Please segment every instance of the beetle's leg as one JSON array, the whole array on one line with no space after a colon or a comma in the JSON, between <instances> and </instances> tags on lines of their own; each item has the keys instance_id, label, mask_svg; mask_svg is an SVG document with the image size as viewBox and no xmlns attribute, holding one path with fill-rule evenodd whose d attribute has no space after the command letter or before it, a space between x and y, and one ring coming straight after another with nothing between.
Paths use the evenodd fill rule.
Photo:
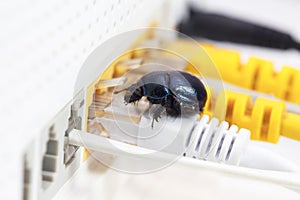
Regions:
<instances>
[{"instance_id":1,"label":"beetle's leg","mask_svg":"<svg viewBox=\"0 0 300 200\"><path fill-rule=\"evenodd\" d=\"M158 119L162 117L161 116L165 111L166 113L166 109L161 105L159 105L157 109L154 111L153 116L151 127L153 128L154 123L154 119L157 123L158 121Z\"/></svg>"},{"instance_id":2,"label":"beetle's leg","mask_svg":"<svg viewBox=\"0 0 300 200\"><path fill-rule=\"evenodd\" d=\"M199 109L200 113L203 112L203 107L204 109L207 100L207 96L206 96L202 99L204 100L198 101Z\"/></svg>"},{"instance_id":3,"label":"beetle's leg","mask_svg":"<svg viewBox=\"0 0 300 200\"><path fill-rule=\"evenodd\" d=\"M181 108L180 104L172 95L168 95L165 100L164 105L166 108L166 110L167 114L173 117L178 117L181 113Z\"/></svg>"},{"instance_id":4,"label":"beetle's leg","mask_svg":"<svg viewBox=\"0 0 300 200\"><path fill-rule=\"evenodd\" d=\"M126 93L124 97L125 104L126 103L130 103L138 101L143 97L143 91L142 87L138 87L134 84L129 87L125 89Z\"/></svg>"}]
</instances>

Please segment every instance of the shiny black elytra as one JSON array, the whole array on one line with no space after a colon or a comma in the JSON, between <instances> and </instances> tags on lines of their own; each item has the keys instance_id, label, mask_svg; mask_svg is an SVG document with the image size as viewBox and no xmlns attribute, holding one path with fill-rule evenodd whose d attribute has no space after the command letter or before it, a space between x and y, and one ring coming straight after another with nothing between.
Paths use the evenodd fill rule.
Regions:
<instances>
[{"instance_id":1,"label":"shiny black elytra","mask_svg":"<svg viewBox=\"0 0 300 200\"><path fill-rule=\"evenodd\" d=\"M154 120L158 121L158 120L164 112L173 117L177 117L183 114L189 114L202 112L206 102L207 98L207 93L205 88L203 84L199 79L192 75L188 73L180 71L155 71L142 76L138 81L122 91L126 91L124 98L125 103L131 103L139 101L143 96L147 97L148 101L152 104L159 104L161 105L158 109L154 111L153 115L152 128Z\"/></svg>"}]
</instances>

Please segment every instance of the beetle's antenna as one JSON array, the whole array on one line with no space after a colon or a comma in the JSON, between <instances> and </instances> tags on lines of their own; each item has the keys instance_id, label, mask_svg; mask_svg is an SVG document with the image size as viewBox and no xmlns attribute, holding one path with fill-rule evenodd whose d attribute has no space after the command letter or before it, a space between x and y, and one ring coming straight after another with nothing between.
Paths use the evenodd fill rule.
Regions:
<instances>
[{"instance_id":1,"label":"beetle's antenna","mask_svg":"<svg viewBox=\"0 0 300 200\"><path fill-rule=\"evenodd\" d=\"M137 84L132 84L132 85L128 87L118 91L114 91L114 94L117 94L121 92L126 91L134 92L137 88Z\"/></svg>"},{"instance_id":2,"label":"beetle's antenna","mask_svg":"<svg viewBox=\"0 0 300 200\"><path fill-rule=\"evenodd\" d=\"M129 89L127 88L117 91L112 92L115 94L119 94L120 92L127 91Z\"/></svg>"},{"instance_id":3,"label":"beetle's antenna","mask_svg":"<svg viewBox=\"0 0 300 200\"><path fill-rule=\"evenodd\" d=\"M120 86L124 84L126 82L127 78L125 77L118 77L120 78L116 78L105 80L101 80L97 83L96 87L99 88L107 88Z\"/></svg>"}]
</instances>

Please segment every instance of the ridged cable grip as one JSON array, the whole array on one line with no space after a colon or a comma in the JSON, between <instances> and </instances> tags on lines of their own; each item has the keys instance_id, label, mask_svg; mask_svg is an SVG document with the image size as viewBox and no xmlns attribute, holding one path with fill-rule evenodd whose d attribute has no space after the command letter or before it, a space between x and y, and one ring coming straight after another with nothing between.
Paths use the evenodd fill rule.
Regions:
<instances>
[{"instance_id":1,"label":"ridged cable grip","mask_svg":"<svg viewBox=\"0 0 300 200\"><path fill-rule=\"evenodd\" d=\"M186 139L186 150L185 156L205 160L235 165L239 165L240 158L244 151L246 144L249 140L250 134L249 130L243 129L238 130L238 126L232 124L229 128L229 124L225 121L219 122L219 120L215 118L209 120L209 116L203 115L200 120L200 121L196 123L192 130Z\"/></svg>"},{"instance_id":2,"label":"ridged cable grip","mask_svg":"<svg viewBox=\"0 0 300 200\"><path fill-rule=\"evenodd\" d=\"M293 139L300 140L300 116L296 114L286 112L285 103L281 101L277 101L265 99L260 97L255 100L256 101L252 103L251 96L241 93L225 90L218 94L217 99L215 103L215 108L214 108L217 112L212 113L212 110L208 109L212 106L207 105L204 110L204 113L210 115L214 114L217 118L221 119L225 117L226 121L230 123L236 124L240 127L248 129L251 131L251 139L258 140L266 141L274 143L278 142L280 135L288 137Z\"/></svg>"}]
</instances>

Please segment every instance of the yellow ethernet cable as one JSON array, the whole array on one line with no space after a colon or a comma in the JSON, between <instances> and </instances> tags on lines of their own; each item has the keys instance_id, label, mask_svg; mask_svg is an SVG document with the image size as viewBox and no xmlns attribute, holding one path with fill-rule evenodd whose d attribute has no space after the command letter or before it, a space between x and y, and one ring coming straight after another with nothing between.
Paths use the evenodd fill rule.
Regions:
<instances>
[{"instance_id":1,"label":"yellow ethernet cable","mask_svg":"<svg viewBox=\"0 0 300 200\"><path fill-rule=\"evenodd\" d=\"M220 74L223 81L248 89L273 95L284 100L295 103L300 104L300 70L287 66L283 66L279 72L275 71L273 63L269 61L258 58L250 57L244 65L241 61L241 57L239 52L215 47L209 44L201 44L201 45L214 63ZM186 67L186 70L195 74L199 74L199 73L194 66L199 66L204 65L201 55L203 54L203 50L194 48L194 44L190 41L185 40L178 40L165 44L164 48L169 50L176 49L176 51L181 50L182 54L187 54L187 51L191 56L189 62Z\"/></svg>"},{"instance_id":2,"label":"yellow ethernet cable","mask_svg":"<svg viewBox=\"0 0 300 200\"><path fill-rule=\"evenodd\" d=\"M288 66L283 66L280 72L276 72L274 69L273 63L269 61L253 57L249 58L245 64L242 64L240 58L240 54L237 52L224 49L220 49L210 46L205 45L204 47L206 51L213 61L217 67L220 73L223 80L230 83L237 85L241 87L273 95L281 99L295 103L300 103L300 70L298 70ZM197 65L201 63L196 52L189 62ZM188 65L186 70L192 72L197 73L192 65Z\"/></svg>"},{"instance_id":3,"label":"yellow ethernet cable","mask_svg":"<svg viewBox=\"0 0 300 200\"><path fill-rule=\"evenodd\" d=\"M300 115L295 114L286 112L285 103L281 101L270 100L258 97L253 104L249 95L226 90L224 90L218 94L215 104L215 109L218 110L216 117L223 118L222 114L225 114L225 120L232 124L236 124L240 127L249 129L251 132L251 139L265 141L274 143L278 142L280 135L285 136L292 139L300 140ZM204 114L209 114L212 112L208 109L204 109Z\"/></svg>"}]
</instances>

